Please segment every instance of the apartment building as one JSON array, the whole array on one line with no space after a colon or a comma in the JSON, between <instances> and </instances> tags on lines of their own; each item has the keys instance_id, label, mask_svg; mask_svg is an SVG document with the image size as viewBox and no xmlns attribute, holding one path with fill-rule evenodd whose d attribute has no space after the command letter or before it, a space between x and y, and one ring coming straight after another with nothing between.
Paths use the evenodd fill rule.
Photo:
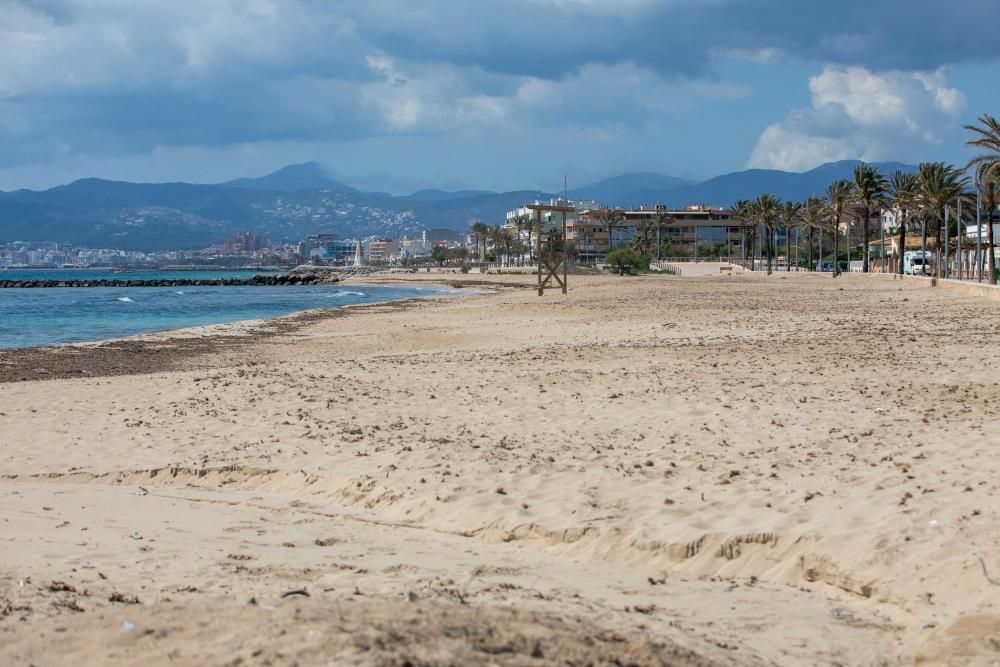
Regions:
<instances>
[{"instance_id":1,"label":"apartment building","mask_svg":"<svg viewBox=\"0 0 1000 667\"><path fill-rule=\"evenodd\" d=\"M702 206L692 206L681 209L670 209L661 205L619 209L620 219L609 231L602 221L604 209L589 210L582 212L568 229L568 239L576 245L579 262L602 262L609 249L630 247L639 233L649 228L651 246L656 247L656 222L664 216L663 223L658 233L661 242L670 240L671 254L690 256L720 252L730 255L737 255L741 252L742 236L739 222L731 210Z\"/></svg>"},{"instance_id":2,"label":"apartment building","mask_svg":"<svg viewBox=\"0 0 1000 667\"><path fill-rule=\"evenodd\" d=\"M385 239L370 241L367 246L367 258L370 263L387 263L392 258L399 255L400 251L400 243L397 241Z\"/></svg>"},{"instance_id":3,"label":"apartment building","mask_svg":"<svg viewBox=\"0 0 1000 667\"><path fill-rule=\"evenodd\" d=\"M336 263L343 262L353 259L356 245L354 241L340 239L337 235L329 234L309 235L299 243L299 253L302 258L312 260L318 259L332 261Z\"/></svg>"},{"instance_id":4,"label":"apartment building","mask_svg":"<svg viewBox=\"0 0 1000 667\"><path fill-rule=\"evenodd\" d=\"M740 222L734 218L733 210L701 206L690 206L683 209L668 211L671 218L661 232L661 238L665 236L671 240L671 245L676 253L696 255L722 250L728 256L739 255L742 248L742 234Z\"/></svg>"}]
</instances>

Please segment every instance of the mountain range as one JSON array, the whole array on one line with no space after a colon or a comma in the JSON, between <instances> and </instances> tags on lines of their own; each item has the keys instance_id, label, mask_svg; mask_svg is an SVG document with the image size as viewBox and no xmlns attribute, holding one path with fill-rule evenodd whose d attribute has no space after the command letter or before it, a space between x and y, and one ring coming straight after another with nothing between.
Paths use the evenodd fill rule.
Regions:
<instances>
[{"instance_id":1,"label":"mountain range","mask_svg":"<svg viewBox=\"0 0 1000 667\"><path fill-rule=\"evenodd\" d=\"M15 241L58 241L87 246L145 250L197 248L222 241L237 231L255 231L277 242L294 242L311 233L333 233L348 237L415 235L428 228L467 229L474 219L492 223L503 221L505 212L536 199L550 199L557 194L531 190L504 192L481 190L446 191L428 188L402 197L380 192L364 192L331 177L320 164L309 163L288 166L260 178L245 178L217 184L160 183L142 184L88 178L42 191L22 190L0 193L0 243ZM674 207L698 204L722 206L769 191L787 200L822 194L830 183L839 178L849 178L857 161L828 163L804 173L754 169L727 174L699 183L649 172L620 174L567 192L572 199L594 199L606 205L621 206L661 203ZM885 173L917 170L913 166L892 162L875 164Z\"/></svg>"}]
</instances>

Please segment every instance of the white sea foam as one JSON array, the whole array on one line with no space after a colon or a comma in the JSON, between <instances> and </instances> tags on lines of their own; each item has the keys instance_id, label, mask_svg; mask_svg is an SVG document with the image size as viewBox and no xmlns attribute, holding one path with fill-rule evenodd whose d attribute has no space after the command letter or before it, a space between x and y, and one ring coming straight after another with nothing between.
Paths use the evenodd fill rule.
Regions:
<instances>
[{"instance_id":1,"label":"white sea foam","mask_svg":"<svg viewBox=\"0 0 1000 667\"><path fill-rule=\"evenodd\" d=\"M128 297L120 297L116 300L123 302L134 303L134 301Z\"/></svg>"},{"instance_id":2,"label":"white sea foam","mask_svg":"<svg viewBox=\"0 0 1000 667\"><path fill-rule=\"evenodd\" d=\"M180 295L185 295L185 292L183 291L176 291L173 293Z\"/></svg>"}]
</instances>

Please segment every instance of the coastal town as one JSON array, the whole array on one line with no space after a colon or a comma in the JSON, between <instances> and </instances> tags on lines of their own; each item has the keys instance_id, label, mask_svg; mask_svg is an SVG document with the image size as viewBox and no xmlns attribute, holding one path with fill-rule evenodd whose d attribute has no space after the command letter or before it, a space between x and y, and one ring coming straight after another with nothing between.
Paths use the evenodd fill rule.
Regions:
<instances>
[{"instance_id":1,"label":"coastal town","mask_svg":"<svg viewBox=\"0 0 1000 667\"><path fill-rule=\"evenodd\" d=\"M907 255L921 254L919 271L930 273L938 247L943 252L937 263L949 262L948 270L959 277L972 275L988 261L985 249L1000 242L1000 204L991 211L974 205L975 197L957 196L944 209L953 223L947 236L927 238L919 233L928 225L928 205L920 207L915 180L911 192L896 190L896 201L886 201L888 182L876 194L886 205L869 209L869 226L849 191L844 193L846 208L837 223L830 220L830 201L814 197L786 211L775 210L771 221L760 222L746 209L698 205L672 208L661 204L615 207L593 200L580 201L561 198L530 202L507 212L503 220L492 225L472 219L466 232L445 228L424 229L418 236L347 238L331 233L311 234L294 244L274 244L253 231L237 233L224 242L198 250L140 251L83 248L64 243L15 241L0 246L0 269L113 267L120 268L288 267L303 263L334 266L352 265L359 241L367 267L435 266L499 268L532 265L539 230L560 222L551 212L537 218L529 204L568 208L565 236L572 262L582 266L603 266L610 250L628 248L657 261L725 260L751 268L766 265L767 257L784 268L811 271L863 271L867 265L880 272L899 272Z\"/></svg>"}]
</instances>

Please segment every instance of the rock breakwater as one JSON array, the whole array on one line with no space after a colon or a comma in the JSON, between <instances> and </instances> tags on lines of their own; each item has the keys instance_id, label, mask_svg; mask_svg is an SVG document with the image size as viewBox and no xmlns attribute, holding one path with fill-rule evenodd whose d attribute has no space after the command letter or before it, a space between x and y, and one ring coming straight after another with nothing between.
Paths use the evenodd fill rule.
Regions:
<instances>
[{"instance_id":1,"label":"rock breakwater","mask_svg":"<svg viewBox=\"0 0 1000 667\"><path fill-rule=\"evenodd\" d=\"M259 274L249 278L163 279L140 280L136 279L93 279L71 280L40 279L22 280L0 280L0 288L62 288L137 287L183 287L206 286L285 286L326 284L340 282L340 277L334 274L299 273L300 274Z\"/></svg>"}]
</instances>

